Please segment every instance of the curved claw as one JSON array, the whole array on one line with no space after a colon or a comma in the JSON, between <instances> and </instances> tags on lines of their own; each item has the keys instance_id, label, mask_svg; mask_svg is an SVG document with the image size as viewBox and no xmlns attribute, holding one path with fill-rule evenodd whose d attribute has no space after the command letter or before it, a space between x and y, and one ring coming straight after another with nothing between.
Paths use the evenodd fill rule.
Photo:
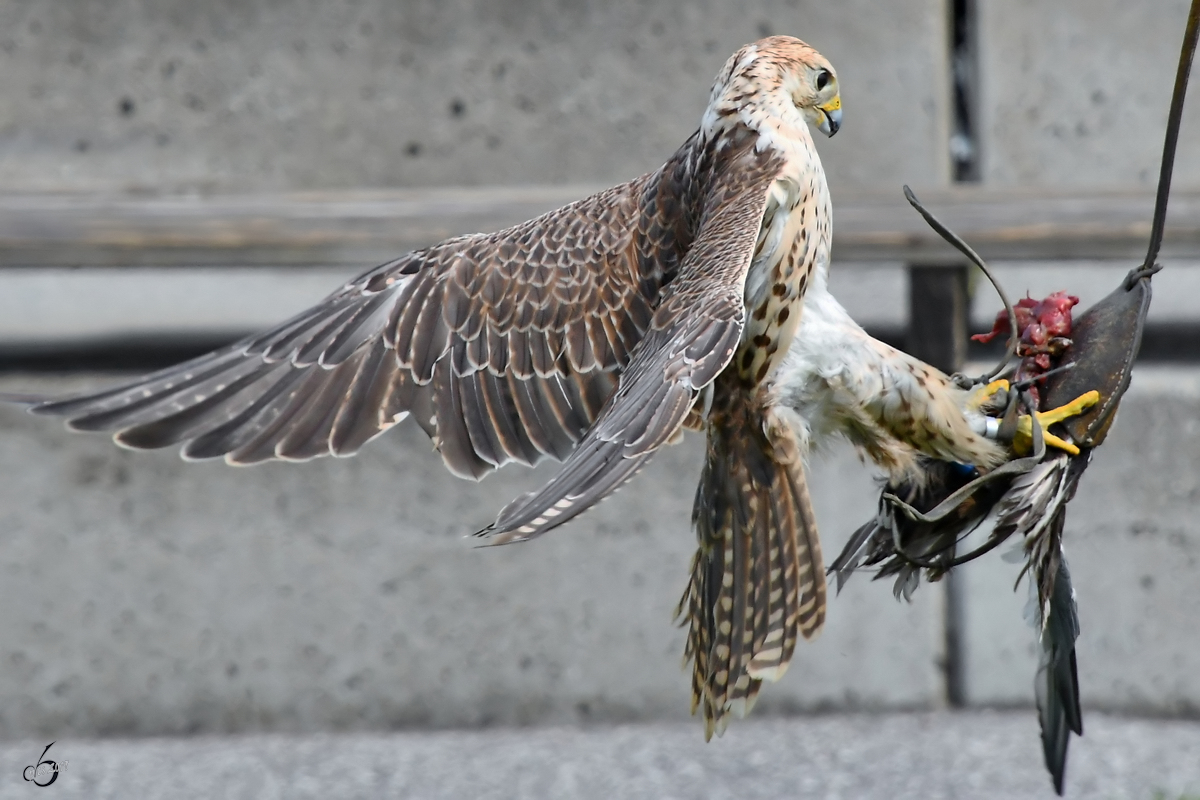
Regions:
<instances>
[{"instance_id":1,"label":"curved claw","mask_svg":"<svg viewBox=\"0 0 1200 800\"><path fill-rule=\"evenodd\" d=\"M1044 412L1035 413L1047 447L1054 447L1077 456L1081 450L1073 443L1062 439L1049 432L1049 426L1084 412L1099 402L1100 398L1098 391L1092 390L1081 395L1063 406ZM1026 454L1032 446L1032 421L1030 415L1021 415L1018 420L1017 430L1013 442L1013 450L1019 454Z\"/></svg>"}]
</instances>

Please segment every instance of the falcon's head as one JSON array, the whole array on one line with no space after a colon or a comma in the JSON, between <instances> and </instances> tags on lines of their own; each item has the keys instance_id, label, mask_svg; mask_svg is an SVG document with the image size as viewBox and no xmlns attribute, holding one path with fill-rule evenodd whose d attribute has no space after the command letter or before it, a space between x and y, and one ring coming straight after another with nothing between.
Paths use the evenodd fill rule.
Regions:
<instances>
[{"instance_id":1,"label":"falcon's head","mask_svg":"<svg viewBox=\"0 0 1200 800\"><path fill-rule=\"evenodd\" d=\"M772 36L743 47L729 59L715 81L703 124L705 130L713 131L722 126L722 120L736 119L757 130L772 117L785 124L796 124L800 118L829 137L837 133L841 122L841 100L836 73L831 64L817 51L799 39L787 36Z\"/></svg>"}]
</instances>

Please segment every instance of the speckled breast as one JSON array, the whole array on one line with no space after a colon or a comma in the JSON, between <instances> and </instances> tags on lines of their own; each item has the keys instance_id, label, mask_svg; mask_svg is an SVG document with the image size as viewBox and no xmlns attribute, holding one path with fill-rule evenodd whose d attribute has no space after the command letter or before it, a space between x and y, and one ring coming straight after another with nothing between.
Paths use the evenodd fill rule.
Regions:
<instances>
[{"instance_id":1,"label":"speckled breast","mask_svg":"<svg viewBox=\"0 0 1200 800\"><path fill-rule=\"evenodd\" d=\"M798 327L804 294L818 257L827 257L829 248L829 203L822 181L808 181L803 186L787 180L780 180L773 186L760 228L755 254L747 277L745 294L747 318L736 362L740 378L750 385L760 385L783 359Z\"/></svg>"}]
</instances>

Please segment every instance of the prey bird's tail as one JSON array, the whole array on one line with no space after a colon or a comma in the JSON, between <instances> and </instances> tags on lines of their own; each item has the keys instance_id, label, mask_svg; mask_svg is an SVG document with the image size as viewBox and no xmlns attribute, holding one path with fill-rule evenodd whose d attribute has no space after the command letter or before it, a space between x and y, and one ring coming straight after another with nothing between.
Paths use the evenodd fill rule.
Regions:
<instances>
[{"instance_id":1,"label":"prey bird's tail","mask_svg":"<svg viewBox=\"0 0 1200 800\"><path fill-rule=\"evenodd\" d=\"M1059 551L1050 594L1044 601L1039 664L1035 680L1035 692L1045 761L1057 793L1063 795L1066 762L1070 734L1083 735L1075 643L1080 631L1074 594L1067 565ZM1065 509L1059 511L1053 523L1061 536L1062 521L1065 516Z\"/></svg>"},{"instance_id":2,"label":"prey bird's tail","mask_svg":"<svg viewBox=\"0 0 1200 800\"><path fill-rule=\"evenodd\" d=\"M677 612L690 625L684 660L692 660L692 711L702 707L707 739L724 731L730 711L743 716L752 706L762 681L780 679L789 664L798 636L815 637L825 621L826 587L816 523L804 477L800 448L789 428L767 412L756 411L747 392L734 392L722 402L720 387L709 417L707 455L692 513L700 547L693 559L691 580Z\"/></svg>"},{"instance_id":3,"label":"prey bird's tail","mask_svg":"<svg viewBox=\"0 0 1200 800\"><path fill-rule=\"evenodd\" d=\"M1038 600L1036 619L1041 644L1035 690L1045 762L1057 793L1062 795L1070 734L1083 734L1075 644L1080 632L1076 601L1062 543L1067 504L1074 495L1080 479L1090 460L1090 450L1079 456L1061 455L1048 459L1015 481L1012 489L997 507L997 534L1024 536L1027 562L1022 574L1028 573Z\"/></svg>"}]
</instances>

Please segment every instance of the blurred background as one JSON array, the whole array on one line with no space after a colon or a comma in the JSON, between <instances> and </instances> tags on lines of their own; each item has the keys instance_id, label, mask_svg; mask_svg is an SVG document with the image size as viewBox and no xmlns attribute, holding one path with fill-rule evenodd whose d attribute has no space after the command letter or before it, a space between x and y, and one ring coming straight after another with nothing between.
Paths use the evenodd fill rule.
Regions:
<instances>
[{"instance_id":1,"label":"blurred background","mask_svg":"<svg viewBox=\"0 0 1200 800\"><path fill-rule=\"evenodd\" d=\"M966 349L966 333L989 328L999 302L907 208L899 189L905 182L991 260L1012 295L1068 290L1089 306L1141 261L1187 1L1092 0L775 0L715 1L442 0L4 0L0 23L0 391L73 391L172 363L289 316L372 264L457 233L498 228L658 167L697 126L713 76L738 46L771 33L799 35L836 65L846 110L841 133L818 144L834 197L834 292L868 330L950 370L995 351ZM422 434L403 425L352 459L241 468L183 463L171 452L128 454L99 436L67 435L56 422L0 407L0 739L23 743L180 735L349 734L517 726L608 725L671 725L687 719L689 684L679 666L684 633L671 622L695 543L688 520L703 447L696 436L663 454L618 497L532 546L477 551L461 538L552 471L511 468L476 485L451 478ZM1128 718L1194 718L1200 705L1197 495L1200 491L1200 105L1194 97L1180 139L1171 219L1142 358L1117 426L1071 506L1066 539L1082 616L1079 664L1085 710ZM832 603L824 635L800 649L783 682L765 687L746 736L772 736L772 716L825 726L836 715L1031 707L1036 644L1016 566L994 556L967 566L952 586L923 586L911 604L895 603L889 585L856 578ZM848 449L832 449L813 462L811 480L827 555L874 512L873 476ZM1179 726L1130 788L1128 797L1200 790L1197 727ZM1046 792L1033 715L1017 718L1031 792ZM845 797L869 796L883 766L849 768ZM1119 752L1155 733L1104 734L1097 739ZM986 783L956 796L1035 796ZM495 796L570 796L559 783ZM917 716L921 730L951 731L948 715ZM0 775L0 797L19 785L16 766ZM66 776L58 789L103 796ZM857 741L871 725L827 734ZM977 730L1001 730L1010 718L1000 714ZM631 785L594 796L638 796ZM701 748L698 721L684 739Z\"/></svg>"}]
</instances>

